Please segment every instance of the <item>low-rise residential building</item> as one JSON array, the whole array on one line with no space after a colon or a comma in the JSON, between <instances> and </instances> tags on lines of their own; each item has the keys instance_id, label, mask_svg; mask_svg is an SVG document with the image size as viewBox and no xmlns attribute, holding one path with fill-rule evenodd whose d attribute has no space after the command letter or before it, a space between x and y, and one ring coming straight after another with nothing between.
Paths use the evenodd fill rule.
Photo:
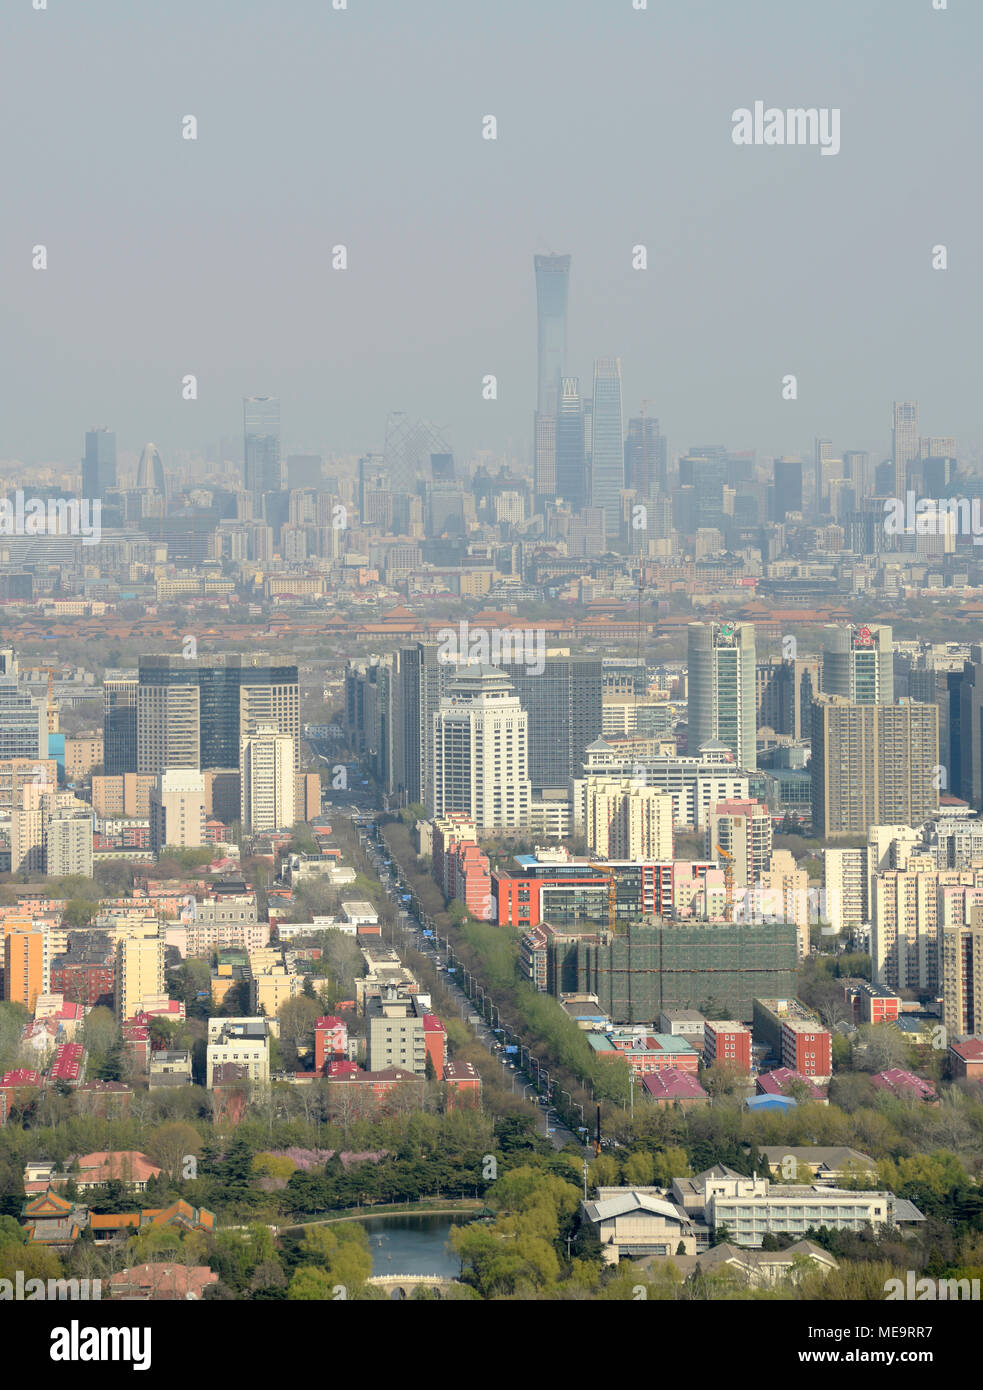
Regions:
<instances>
[{"instance_id":1,"label":"low-rise residential building","mask_svg":"<svg viewBox=\"0 0 983 1390\"><path fill-rule=\"evenodd\" d=\"M249 1082L255 1086L268 1086L270 1078L270 1020L262 1017L245 1017L241 1018L213 1018L208 1020L208 1039L206 1053L206 1087L212 1090L215 1068L225 1063L235 1063L247 1068Z\"/></svg>"},{"instance_id":2,"label":"low-rise residential building","mask_svg":"<svg viewBox=\"0 0 983 1390\"><path fill-rule=\"evenodd\" d=\"M668 1068L663 1070L646 1074L642 1082L645 1093L654 1102L661 1105L679 1104L684 1105L705 1105L709 1103L710 1097L697 1080L693 1073L675 1068Z\"/></svg>"},{"instance_id":3,"label":"low-rise residential building","mask_svg":"<svg viewBox=\"0 0 983 1390\"><path fill-rule=\"evenodd\" d=\"M901 996L887 986L875 984L868 981L861 981L850 985L844 989L845 998L852 1008L855 1022L866 1024L878 1024L898 1021L901 1013Z\"/></svg>"},{"instance_id":4,"label":"low-rise residential building","mask_svg":"<svg viewBox=\"0 0 983 1390\"><path fill-rule=\"evenodd\" d=\"M900 1068L892 1068L871 1076L871 1083L876 1089L888 1092L902 1099L919 1099L929 1103L935 1103L938 1099L937 1090L933 1082L919 1077L910 1071Z\"/></svg>"},{"instance_id":5,"label":"low-rise residential building","mask_svg":"<svg viewBox=\"0 0 983 1390\"><path fill-rule=\"evenodd\" d=\"M950 1044L948 1054L950 1075L955 1079L964 1079L974 1081L983 1080L983 1040L973 1037L959 1043Z\"/></svg>"},{"instance_id":6,"label":"low-rise residential building","mask_svg":"<svg viewBox=\"0 0 983 1390\"><path fill-rule=\"evenodd\" d=\"M755 1078L757 1093L762 1096L779 1096L795 1098L795 1094L800 1094L804 1100L828 1104L826 1092L812 1079L788 1067L778 1067L768 1072L760 1074Z\"/></svg>"},{"instance_id":7,"label":"low-rise residential building","mask_svg":"<svg viewBox=\"0 0 983 1390\"><path fill-rule=\"evenodd\" d=\"M151 1090L190 1085L192 1081L192 1061L191 1052L184 1050L162 1050L151 1054L149 1072L149 1089Z\"/></svg>"},{"instance_id":8,"label":"low-rise residential building","mask_svg":"<svg viewBox=\"0 0 983 1390\"><path fill-rule=\"evenodd\" d=\"M109 1281L110 1298L115 1300L138 1301L200 1301L207 1287L218 1282L220 1276L208 1266L187 1266L170 1260L158 1263L147 1263L121 1270L111 1275Z\"/></svg>"}]
</instances>

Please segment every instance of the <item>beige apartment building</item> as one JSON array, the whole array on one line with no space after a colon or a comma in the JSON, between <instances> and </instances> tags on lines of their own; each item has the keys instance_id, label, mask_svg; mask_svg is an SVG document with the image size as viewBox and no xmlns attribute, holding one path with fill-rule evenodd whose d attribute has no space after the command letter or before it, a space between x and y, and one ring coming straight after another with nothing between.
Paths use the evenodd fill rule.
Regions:
<instances>
[{"instance_id":1,"label":"beige apartment building","mask_svg":"<svg viewBox=\"0 0 983 1390\"><path fill-rule=\"evenodd\" d=\"M155 774L125 773L117 776L96 775L92 779L92 806L95 814L101 818L111 819L123 816L142 819L150 816L150 793L158 780Z\"/></svg>"},{"instance_id":2,"label":"beige apartment building","mask_svg":"<svg viewBox=\"0 0 983 1390\"><path fill-rule=\"evenodd\" d=\"M165 845L177 847L200 847L206 843L205 832L206 815L204 777L199 771L187 769L169 768L158 776L156 785L150 794L150 827L151 849L156 856Z\"/></svg>"},{"instance_id":3,"label":"beige apartment building","mask_svg":"<svg viewBox=\"0 0 983 1390\"><path fill-rule=\"evenodd\" d=\"M599 778L589 780L585 792L586 836L588 848L606 858L633 860L671 860L673 855L673 797L666 792L622 778Z\"/></svg>"},{"instance_id":4,"label":"beige apartment building","mask_svg":"<svg viewBox=\"0 0 983 1390\"><path fill-rule=\"evenodd\" d=\"M164 967L164 941L161 936L149 937L131 937L118 940L116 944L116 975L115 992L116 1014L121 1021L130 1019L147 1005L155 1003L166 995Z\"/></svg>"},{"instance_id":5,"label":"beige apartment building","mask_svg":"<svg viewBox=\"0 0 983 1390\"><path fill-rule=\"evenodd\" d=\"M892 823L919 825L937 812L939 797L939 706L903 699L897 704L855 703L837 695L820 694L813 703L812 756L812 810L814 834L822 838L866 833L870 826Z\"/></svg>"}]
</instances>

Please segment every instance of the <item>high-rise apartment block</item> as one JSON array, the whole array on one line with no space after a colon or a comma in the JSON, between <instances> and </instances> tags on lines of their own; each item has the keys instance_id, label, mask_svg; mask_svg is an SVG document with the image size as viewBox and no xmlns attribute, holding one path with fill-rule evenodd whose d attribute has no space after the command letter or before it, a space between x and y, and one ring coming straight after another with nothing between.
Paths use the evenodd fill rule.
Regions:
<instances>
[{"instance_id":1,"label":"high-rise apartment block","mask_svg":"<svg viewBox=\"0 0 983 1390\"><path fill-rule=\"evenodd\" d=\"M292 735L280 732L276 724L257 723L253 732L243 735L240 742L241 794L241 818L243 826L255 832L291 827L297 819L295 800L295 744Z\"/></svg>"},{"instance_id":2,"label":"high-rise apartment block","mask_svg":"<svg viewBox=\"0 0 983 1390\"><path fill-rule=\"evenodd\" d=\"M938 760L938 707L904 699L895 705L859 704L835 695L820 694L813 704L812 757L812 812L814 833L822 837L865 833L870 826L888 823L920 825L937 811L939 795Z\"/></svg>"},{"instance_id":3,"label":"high-rise apartment block","mask_svg":"<svg viewBox=\"0 0 983 1390\"><path fill-rule=\"evenodd\" d=\"M165 955L164 939L159 936L129 937L118 940L116 945L115 1000L117 1018L122 1021L130 1019L147 1006L152 1007L166 998L164 965Z\"/></svg>"},{"instance_id":4,"label":"high-rise apartment block","mask_svg":"<svg viewBox=\"0 0 983 1390\"><path fill-rule=\"evenodd\" d=\"M591 778L586 789L586 836L588 849L605 858L645 861L671 861L673 853L673 798L668 793L624 779Z\"/></svg>"},{"instance_id":5,"label":"high-rise apartment block","mask_svg":"<svg viewBox=\"0 0 983 1390\"><path fill-rule=\"evenodd\" d=\"M707 858L717 858L721 850L730 856L734 886L738 888L753 887L768 867L772 854L772 829L771 814L766 804L752 800L728 800L711 807L706 835Z\"/></svg>"}]
</instances>

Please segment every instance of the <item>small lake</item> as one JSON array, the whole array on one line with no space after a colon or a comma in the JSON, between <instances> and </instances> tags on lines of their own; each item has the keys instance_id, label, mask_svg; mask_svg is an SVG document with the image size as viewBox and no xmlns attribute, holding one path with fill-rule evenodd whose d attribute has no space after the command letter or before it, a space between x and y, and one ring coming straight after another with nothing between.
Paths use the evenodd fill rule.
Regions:
<instances>
[{"instance_id":1,"label":"small lake","mask_svg":"<svg viewBox=\"0 0 983 1390\"><path fill-rule=\"evenodd\" d=\"M460 1219L446 1216L409 1213L364 1221L373 1263L373 1276L434 1274L454 1278L460 1275L460 1259L446 1247L453 1226L470 1223L471 1215L462 1213Z\"/></svg>"}]
</instances>

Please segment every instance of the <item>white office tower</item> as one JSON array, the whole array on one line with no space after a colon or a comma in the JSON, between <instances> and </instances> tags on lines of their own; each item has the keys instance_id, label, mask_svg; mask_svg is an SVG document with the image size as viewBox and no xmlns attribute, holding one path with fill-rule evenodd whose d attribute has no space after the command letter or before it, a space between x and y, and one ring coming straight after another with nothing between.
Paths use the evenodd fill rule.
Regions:
<instances>
[{"instance_id":1,"label":"white office tower","mask_svg":"<svg viewBox=\"0 0 983 1390\"><path fill-rule=\"evenodd\" d=\"M528 774L528 719L508 677L495 667L476 665L458 667L433 718L433 804L427 808L431 815L443 816L461 811L473 821L480 836L529 827L531 785Z\"/></svg>"},{"instance_id":2,"label":"white office tower","mask_svg":"<svg viewBox=\"0 0 983 1390\"><path fill-rule=\"evenodd\" d=\"M256 832L292 827L296 819L295 788L295 748L293 736L280 731L276 724L264 723L256 726L255 731L242 737L240 741L241 797L241 817L244 828Z\"/></svg>"}]
</instances>

